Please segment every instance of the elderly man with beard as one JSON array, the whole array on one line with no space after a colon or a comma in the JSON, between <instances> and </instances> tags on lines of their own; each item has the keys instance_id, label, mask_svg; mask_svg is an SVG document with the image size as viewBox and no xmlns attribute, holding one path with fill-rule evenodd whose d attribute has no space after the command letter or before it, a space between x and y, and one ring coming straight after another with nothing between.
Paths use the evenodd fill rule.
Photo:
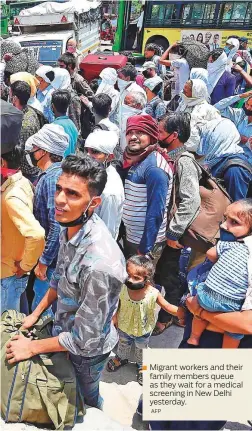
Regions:
<instances>
[{"instance_id":1,"label":"elderly man with beard","mask_svg":"<svg viewBox=\"0 0 252 431\"><path fill-rule=\"evenodd\" d=\"M137 253L143 255L149 255L157 260L165 243L165 236L167 220L167 207L169 202L172 182L172 172L167 162L157 150L158 128L157 122L150 115L136 115L128 119L126 133L127 145L123 157L123 168L128 170L125 182L125 200L123 214L123 221L126 229L125 254L128 257Z\"/></svg>"}]
</instances>

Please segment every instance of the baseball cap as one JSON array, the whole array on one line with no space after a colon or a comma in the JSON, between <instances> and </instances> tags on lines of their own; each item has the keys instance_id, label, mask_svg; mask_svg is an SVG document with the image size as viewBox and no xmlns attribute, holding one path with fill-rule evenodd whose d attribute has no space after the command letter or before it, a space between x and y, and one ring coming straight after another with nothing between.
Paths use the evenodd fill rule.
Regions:
<instances>
[{"instance_id":1,"label":"baseball cap","mask_svg":"<svg viewBox=\"0 0 252 431\"><path fill-rule=\"evenodd\" d=\"M156 66L154 62L152 61L146 61L141 68L138 69L139 72L142 72L147 70L148 69L156 69Z\"/></svg>"}]
</instances>

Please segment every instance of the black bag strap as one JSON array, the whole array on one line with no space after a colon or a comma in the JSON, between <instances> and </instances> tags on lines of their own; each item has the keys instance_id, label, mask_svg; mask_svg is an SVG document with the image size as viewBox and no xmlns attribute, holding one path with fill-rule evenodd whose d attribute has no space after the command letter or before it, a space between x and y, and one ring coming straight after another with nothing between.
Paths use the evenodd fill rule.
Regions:
<instances>
[{"instance_id":1,"label":"black bag strap","mask_svg":"<svg viewBox=\"0 0 252 431\"><path fill-rule=\"evenodd\" d=\"M109 131L109 129L106 125L102 123L99 123L95 125L93 129L93 131L96 130L100 130Z\"/></svg>"},{"instance_id":2,"label":"black bag strap","mask_svg":"<svg viewBox=\"0 0 252 431\"><path fill-rule=\"evenodd\" d=\"M252 165L247 161L237 157L226 161L222 167L220 172L218 172L218 176L223 177L227 169L232 166L239 166L244 168L250 172L251 175L252 173Z\"/></svg>"}]
</instances>

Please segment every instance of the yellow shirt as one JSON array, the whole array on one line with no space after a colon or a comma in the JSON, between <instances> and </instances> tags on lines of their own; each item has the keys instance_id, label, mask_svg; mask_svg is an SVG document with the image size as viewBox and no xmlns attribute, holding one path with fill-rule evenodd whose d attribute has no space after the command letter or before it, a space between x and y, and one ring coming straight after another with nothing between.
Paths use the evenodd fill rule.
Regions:
<instances>
[{"instance_id":1,"label":"yellow shirt","mask_svg":"<svg viewBox=\"0 0 252 431\"><path fill-rule=\"evenodd\" d=\"M146 297L139 301L133 301L129 296L127 287L124 284L120 295L120 307L118 313L118 328L129 335L139 337L148 333L152 332L155 326L156 321L155 314L155 310L157 298L159 292L156 288L152 287L147 292L145 296Z\"/></svg>"},{"instance_id":2,"label":"yellow shirt","mask_svg":"<svg viewBox=\"0 0 252 431\"><path fill-rule=\"evenodd\" d=\"M14 275L16 271L15 265L15 261L19 262L22 269L27 272L31 270L36 264L44 249L45 241L44 242L45 232L33 215L33 192L29 181L23 177L21 172L18 172L10 177L1 185L1 233L2 237L1 258L1 278L9 277Z\"/></svg>"}]
</instances>

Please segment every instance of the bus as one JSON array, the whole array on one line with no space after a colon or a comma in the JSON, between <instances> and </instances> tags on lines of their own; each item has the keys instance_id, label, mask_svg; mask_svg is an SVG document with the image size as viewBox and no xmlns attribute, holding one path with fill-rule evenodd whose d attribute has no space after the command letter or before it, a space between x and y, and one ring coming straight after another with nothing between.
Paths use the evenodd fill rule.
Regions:
<instances>
[{"instance_id":1,"label":"bus","mask_svg":"<svg viewBox=\"0 0 252 431\"><path fill-rule=\"evenodd\" d=\"M118 5L118 21L113 51L132 50L135 42L137 29L137 19L140 15L142 6L144 5L144 14L143 27L140 36L138 51L143 54L145 46L150 43L154 43L161 46L164 51L172 44L178 41L193 40L201 42L207 45L210 50L224 46L228 37L235 35L239 37L244 36L248 37L250 49L252 46L252 2L248 1L198 0L179 1L169 0L164 1L160 0L148 1L127 1L119 0Z\"/></svg>"}]
</instances>

